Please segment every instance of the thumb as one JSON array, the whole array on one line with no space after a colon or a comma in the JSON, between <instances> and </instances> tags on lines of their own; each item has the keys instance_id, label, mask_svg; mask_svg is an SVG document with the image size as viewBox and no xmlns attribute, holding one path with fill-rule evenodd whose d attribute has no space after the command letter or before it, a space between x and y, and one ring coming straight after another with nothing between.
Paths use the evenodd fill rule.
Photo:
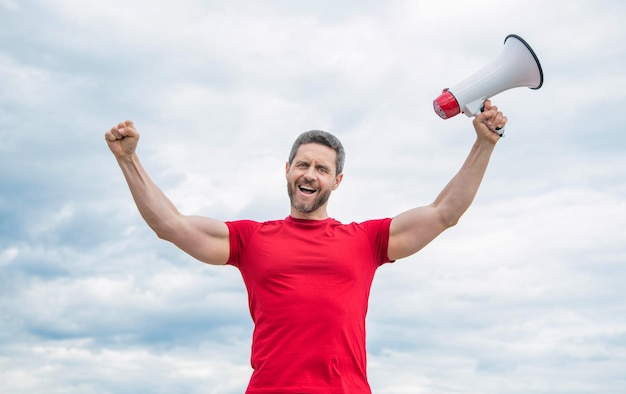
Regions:
<instances>
[{"instance_id":1,"label":"thumb","mask_svg":"<svg viewBox=\"0 0 626 394\"><path fill-rule=\"evenodd\" d=\"M136 130L133 122L129 120L126 120L126 121L119 123L117 127L119 134L123 137L133 137L137 135L137 131Z\"/></svg>"}]
</instances>

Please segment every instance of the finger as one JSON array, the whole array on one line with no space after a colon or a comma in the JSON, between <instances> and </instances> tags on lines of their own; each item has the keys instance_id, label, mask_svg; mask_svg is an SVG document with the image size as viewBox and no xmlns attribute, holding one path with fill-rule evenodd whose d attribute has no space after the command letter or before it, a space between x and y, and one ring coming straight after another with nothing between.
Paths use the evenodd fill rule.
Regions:
<instances>
[{"instance_id":1,"label":"finger","mask_svg":"<svg viewBox=\"0 0 626 394\"><path fill-rule=\"evenodd\" d=\"M129 120L125 120L127 121L121 122L118 124L117 129L119 133L122 137L132 136L132 135L136 134L136 131L133 122Z\"/></svg>"},{"instance_id":2,"label":"finger","mask_svg":"<svg viewBox=\"0 0 626 394\"><path fill-rule=\"evenodd\" d=\"M107 141L113 142L117 139L113 133L110 130L106 132L104 136Z\"/></svg>"},{"instance_id":3,"label":"finger","mask_svg":"<svg viewBox=\"0 0 626 394\"><path fill-rule=\"evenodd\" d=\"M497 127L501 127L501 125L506 123L507 119L507 117L500 111L498 111L495 115L492 120L492 124Z\"/></svg>"},{"instance_id":4,"label":"finger","mask_svg":"<svg viewBox=\"0 0 626 394\"><path fill-rule=\"evenodd\" d=\"M497 132L501 135L502 133L500 132L505 126L507 122L508 118L501 113L503 112L498 112L494 117L487 122L485 123L490 130Z\"/></svg>"},{"instance_id":5,"label":"finger","mask_svg":"<svg viewBox=\"0 0 626 394\"><path fill-rule=\"evenodd\" d=\"M487 110L491 109L492 105L491 101L488 99L486 99L483 104L483 111L487 111Z\"/></svg>"},{"instance_id":6,"label":"finger","mask_svg":"<svg viewBox=\"0 0 626 394\"><path fill-rule=\"evenodd\" d=\"M502 116L502 117L497 127L501 129L505 127L506 123L508 122L508 118L506 116Z\"/></svg>"},{"instance_id":7,"label":"finger","mask_svg":"<svg viewBox=\"0 0 626 394\"><path fill-rule=\"evenodd\" d=\"M112 129L106 132L105 135L105 139L108 141L113 142L115 141L123 138L115 128L112 128Z\"/></svg>"},{"instance_id":8,"label":"finger","mask_svg":"<svg viewBox=\"0 0 626 394\"><path fill-rule=\"evenodd\" d=\"M500 112L495 112L495 114L489 118L486 122L487 126L492 130L495 130L497 126L497 125L500 121L502 116L502 113Z\"/></svg>"},{"instance_id":9,"label":"finger","mask_svg":"<svg viewBox=\"0 0 626 394\"><path fill-rule=\"evenodd\" d=\"M115 139L120 139L124 138L119 128L115 126L111 128L109 132Z\"/></svg>"},{"instance_id":10,"label":"finger","mask_svg":"<svg viewBox=\"0 0 626 394\"><path fill-rule=\"evenodd\" d=\"M494 121L497 124L499 124L506 121L506 117L503 113L499 111Z\"/></svg>"},{"instance_id":11,"label":"finger","mask_svg":"<svg viewBox=\"0 0 626 394\"><path fill-rule=\"evenodd\" d=\"M486 108L475 118L479 121L482 122L488 126L490 128L493 121L493 120L497 115L497 108L491 107L487 108Z\"/></svg>"}]
</instances>

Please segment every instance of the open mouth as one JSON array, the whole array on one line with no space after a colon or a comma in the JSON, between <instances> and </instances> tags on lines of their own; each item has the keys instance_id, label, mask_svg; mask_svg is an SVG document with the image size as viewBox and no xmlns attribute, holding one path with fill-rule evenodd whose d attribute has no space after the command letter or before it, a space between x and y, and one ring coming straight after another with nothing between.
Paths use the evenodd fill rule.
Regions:
<instances>
[{"instance_id":1,"label":"open mouth","mask_svg":"<svg viewBox=\"0 0 626 394\"><path fill-rule=\"evenodd\" d=\"M299 185L298 188L302 193L311 195L312 193L313 195L316 191L316 190L307 186L301 185Z\"/></svg>"}]
</instances>

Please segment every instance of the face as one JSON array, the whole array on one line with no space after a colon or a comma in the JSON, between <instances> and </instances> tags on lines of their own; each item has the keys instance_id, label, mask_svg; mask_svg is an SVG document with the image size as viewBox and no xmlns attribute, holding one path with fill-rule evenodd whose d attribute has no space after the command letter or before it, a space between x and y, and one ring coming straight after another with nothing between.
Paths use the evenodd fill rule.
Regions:
<instances>
[{"instance_id":1,"label":"face","mask_svg":"<svg viewBox=\"0 0 626 394\"><path fill-rule=\"evenodd\" d=\"M342 174L336 175L336 152L331 148L314 143L300 145L292 163L286 164L286 173L288 192L292 208L292 213L299 213L306 217L317 216L325 219L327 202L332 190L337 188L342 178Z\"/></svg>"}]
</instances>

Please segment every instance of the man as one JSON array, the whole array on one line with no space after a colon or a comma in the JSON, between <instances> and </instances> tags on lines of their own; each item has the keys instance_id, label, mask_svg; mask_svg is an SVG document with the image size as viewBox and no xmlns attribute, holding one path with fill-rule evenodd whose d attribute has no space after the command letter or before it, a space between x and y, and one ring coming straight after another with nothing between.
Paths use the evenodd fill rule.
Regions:
<instances>
[{"instance_id":1,"label":"man","mask_svg":"<svg viewBox=\"0 0 626 394\"><path fill-rule=\"evenodd\" d=\"M414 254L446 229L454 225L470 205L476 194L499 136L496 130L505 127L507 118L487 99L483 112L474 118L473 123L477 137L468 157L460 170L430 205L415 208L394 217L344 225L329 217L327 207L329 195L342 183L345 154L341 143L329 133L312 131L301 134L293 145L285 171L291 205L290 214L286 219L260 223L246 220L225 222L210 218L182 215L145 172L135 152L139 136L131 120L121 123L106 132L105 138L125 177L140 214L160 238L170 241L195 258L207 264L236 266L240 271L247 289L251 315L254 323L251 364L254 370L246 394L310 393L371 393L366 376L365 319L370 289L375 271L380 265Z\"/></svg>"}]
</instances>

